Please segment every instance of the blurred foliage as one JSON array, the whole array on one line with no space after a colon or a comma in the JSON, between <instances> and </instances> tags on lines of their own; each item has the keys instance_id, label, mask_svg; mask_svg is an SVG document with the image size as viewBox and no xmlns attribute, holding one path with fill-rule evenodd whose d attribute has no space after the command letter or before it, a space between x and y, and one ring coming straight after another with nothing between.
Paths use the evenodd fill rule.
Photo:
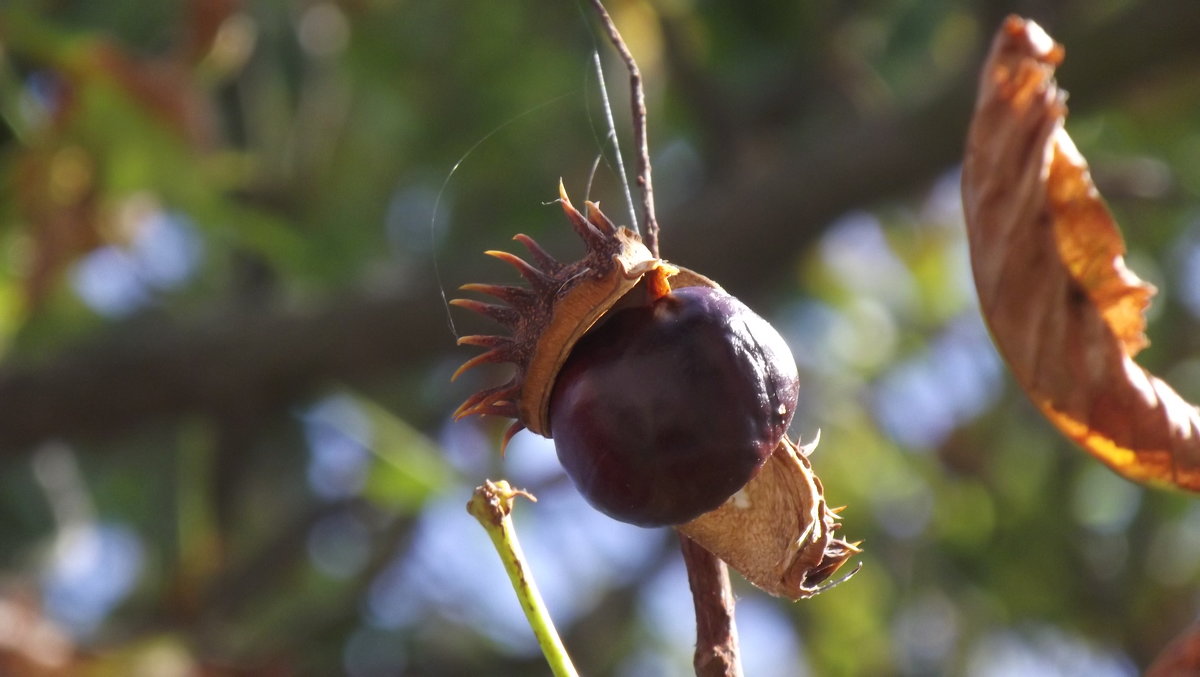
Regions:
<instances>
[{"instance_id":1,"label":"blurred foliage","mask_svg":"<svg viewBox=\"0 0 1200 677\"><path fill-rule=\"evenodd\" d=\"M0 377L17 366L87 373L62 351L116 336L136 351L154 352L152 326L186 326L221 334L227 308L262 315L327 312L352 299L431 287L436 257L446 288L506 274L477 253L521 232L555 242L564 225L550 202L560 175L573 195L583 193L606 134L590 53L604 54L621 139L628 139L622 76L582 2L443 0L188 0L148 1L10 0L0 9ZM259 407L235 376L214 397L224 407L181 411L170 389L136 397L114 378L110 398L147 411L145 421L103 434L72 434L86 414L54 401L39 405L64 428L40 444L3 449L0 489L0 674L273 674L432 675L541 674L544 669L485 536L462 510L470 486L503 475L542 499L517 516L523 540L568 647L585 675L670 675L690 673L691 603L670 534L619 526L586 508L562 475L549 444L523 434L498 458L499 422L449 423L447 414L479 381L448 385L447 375L464 354L442 328L436 346L354 384L331 378L315 390L280 376L272 384L286 406ZM1128 485L1059 438L1008 380L975 311L952 158L935 174L896 175L894 187L812 227L820 236L748 294L792 342L805 383L793 433L823 438L813 460L833 505L845 504L845 535L866 540L862 572L836 589L796 605L768 598L738 581L740 629L748 675L1135 674L1198 612L1200 506L1192 498ZM1001 10L1027 11L1051 30L1079 36L1124 12L1185 12L1194 0L1025 3L999 9L989 2L721 2L698 0L614 0L608 3L646 73L665 256L688 231L670 212L781 154L802 159L810 142L927 104L947 86L967 90ZM1125 231L1134 268L1159 287L1142 362L1199 400L1200 199L1198 55L1166 52L1152 73L1114 86L1071 117L1071 130ZM590 191L615 215L622 200L610 162L602 163ZM181 371L217 369L210 354L179 356ZM1106 65L1072 62L1070 41L1062 81ZM294 336L277 336L278 352L292 350ZM754 270L733 251L718 255Z\"/></svg>"}]
</instances>

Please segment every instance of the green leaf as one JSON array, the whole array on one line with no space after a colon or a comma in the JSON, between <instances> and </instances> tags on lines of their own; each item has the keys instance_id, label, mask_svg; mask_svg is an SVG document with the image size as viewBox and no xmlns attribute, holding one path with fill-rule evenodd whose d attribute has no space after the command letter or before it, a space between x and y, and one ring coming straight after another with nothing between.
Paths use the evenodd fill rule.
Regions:
<instances>
[{"instance_id":1,"label":"green leaf","mask_svg":"<svg viewBox=\"0 0 1200 677\"><path fill-rule=\"evenodd\" d=\"M371 422L374 439L367 445L374 455L374 460L364 492L365 497L375 502L407 512L415 511L429 498L445 487L452 478L452 470L443 459L441 449L431 440L403 420L371 401L356 397L356 402Z\"/></svg>"}]
</instances>

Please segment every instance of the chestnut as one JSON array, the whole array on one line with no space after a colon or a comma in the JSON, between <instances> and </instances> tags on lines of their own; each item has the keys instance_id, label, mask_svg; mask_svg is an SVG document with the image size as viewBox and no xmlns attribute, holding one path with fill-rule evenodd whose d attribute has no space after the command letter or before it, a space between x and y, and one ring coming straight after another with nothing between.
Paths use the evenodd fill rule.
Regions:
<instances>
[{"instance_id":1,"label":"chestnut","mask_svg":"<svg viewBox=\"0 0 1200 677\"><path fill-rule=\"evenodd\" d=\"M797 367L785 342L767 322L702 274L668 263L650 252L636 233L615 225L590 201L582 214L572 206L560 182L560 205L587 251L571 263L557 260L526 235L514 236L529 252L530 261L500 250L486 253L513 266L528 285L467 284L462 289L491 296L501 303L455 298L450 303L479 313L507 327L507 335L462 335L458 343L485 349L456 370L454 377L479 364L505 362L515 365L511 379L469 395L454 416L486 415L513 418L501 447L522 428L552 439L567 474L591 505L616 519L643 526L671 525L769 593L793 599L809 597L828 587L823 582L860 548L836 536L839 509L829 507L807 456L816 444L799 445L785 436L798 400Z\"/></svg>"},{"instance_id":2,"label":"chestnut","mask_svg":"<svg viewBox=\"0 0 1200 677\"><path fill-rule=\"evenodd\" d=\"M748 482L779 443L791 421L798 397L798 373L788 345L772 326L731 295L713 287L677 287L649 304L616 310L577 343L558 375L550 400L550 428L558 456L569 477L593 507L618 520L642 526L679 525L719 506Z\"/></svg>"}]
</instances>

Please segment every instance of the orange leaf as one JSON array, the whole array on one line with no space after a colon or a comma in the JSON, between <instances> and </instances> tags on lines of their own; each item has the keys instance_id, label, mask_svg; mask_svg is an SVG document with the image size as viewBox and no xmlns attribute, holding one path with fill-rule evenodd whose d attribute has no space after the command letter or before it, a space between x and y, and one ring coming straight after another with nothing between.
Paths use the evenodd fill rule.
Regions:
<instances>
[{"instance_id":1,"label":"orange leaf","mask_svg":"<svg viewBox=\"0 0 1200 677\"><path fill-rule=\"evenodd\" d=\"M1129 479L1200 490L1200 412L1162 381L1136 364L1132 358L1145 344L1143 312L1155 290L1125 266L1122 236L1091 180L1087 165L1064 129L1065 97L1052 78L1064 51L1035 23L1010 16L996 37L983 70L977 103L968 137L962 187L972 263L981 309L995 342L1021 386L1052 423L1095 456Z\"/></svg>"}]
</instances>

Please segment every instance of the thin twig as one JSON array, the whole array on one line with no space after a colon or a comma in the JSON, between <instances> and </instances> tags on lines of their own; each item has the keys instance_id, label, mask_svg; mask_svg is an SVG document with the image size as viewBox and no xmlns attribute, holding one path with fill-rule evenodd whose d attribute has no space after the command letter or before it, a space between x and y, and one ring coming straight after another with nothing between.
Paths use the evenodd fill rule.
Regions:
<instances>
[{"instance_id":1,"label":"thin twig","mask_svg":"<svg viewBox=\"0 0 1200 677\"><path fill-rule=\"evenodd\" d=\"M742 677L742 670L738 653L738 639L734 618L734 600L725 563L683 534L679 534L681 548L686 566L696 614L697 638L694 656L694 669L697 677Z\"/></svg>"},{"instance_id":2,"label":"thin twig","mask_svg":"<svg viewBox=\"0 0 1200 677\"><path fill-rule=\"evenodd\" d=\"M487 532L500 556L532 630L555 677L579 677L554 626L523 555L511 517L512 505L517 495L536 500L531 494L511 487L507 481L501 480L494 483L489 480L477 488L467 506L468 512L477 519Z\"/></svg>"},{"instance_id":3,"label":"thin twig","mask_svg":"<svg viewBox=\"0 0 1200 677\"><path fill-rule=\"evenodd\" d=\"M659 228L655 214L647 136L645 98L640 71L631 53L604 6L600 0L591 0L612 43L619 53L626 66L630 76L631 104L633 120L634 142L637 154L637 182L641 188L645 227L644 242L653 255L659 256L658 235Z\"/></svg>"},{"instance_id":4,"label":"thin twig","mask_svg":"<svg viewBox=\"0 0 1200 677\"><path fill-rule=\"evenodd\" d=\"M609 132L608 137L611 141L615 157L616 166L629 210L632 231L640 233L638 222L625 167L619 145L618 137L599 53L594 50L593 60ZM590 176L589 178L589 191L590 189Z\"/></svg>"}]
</instances>

